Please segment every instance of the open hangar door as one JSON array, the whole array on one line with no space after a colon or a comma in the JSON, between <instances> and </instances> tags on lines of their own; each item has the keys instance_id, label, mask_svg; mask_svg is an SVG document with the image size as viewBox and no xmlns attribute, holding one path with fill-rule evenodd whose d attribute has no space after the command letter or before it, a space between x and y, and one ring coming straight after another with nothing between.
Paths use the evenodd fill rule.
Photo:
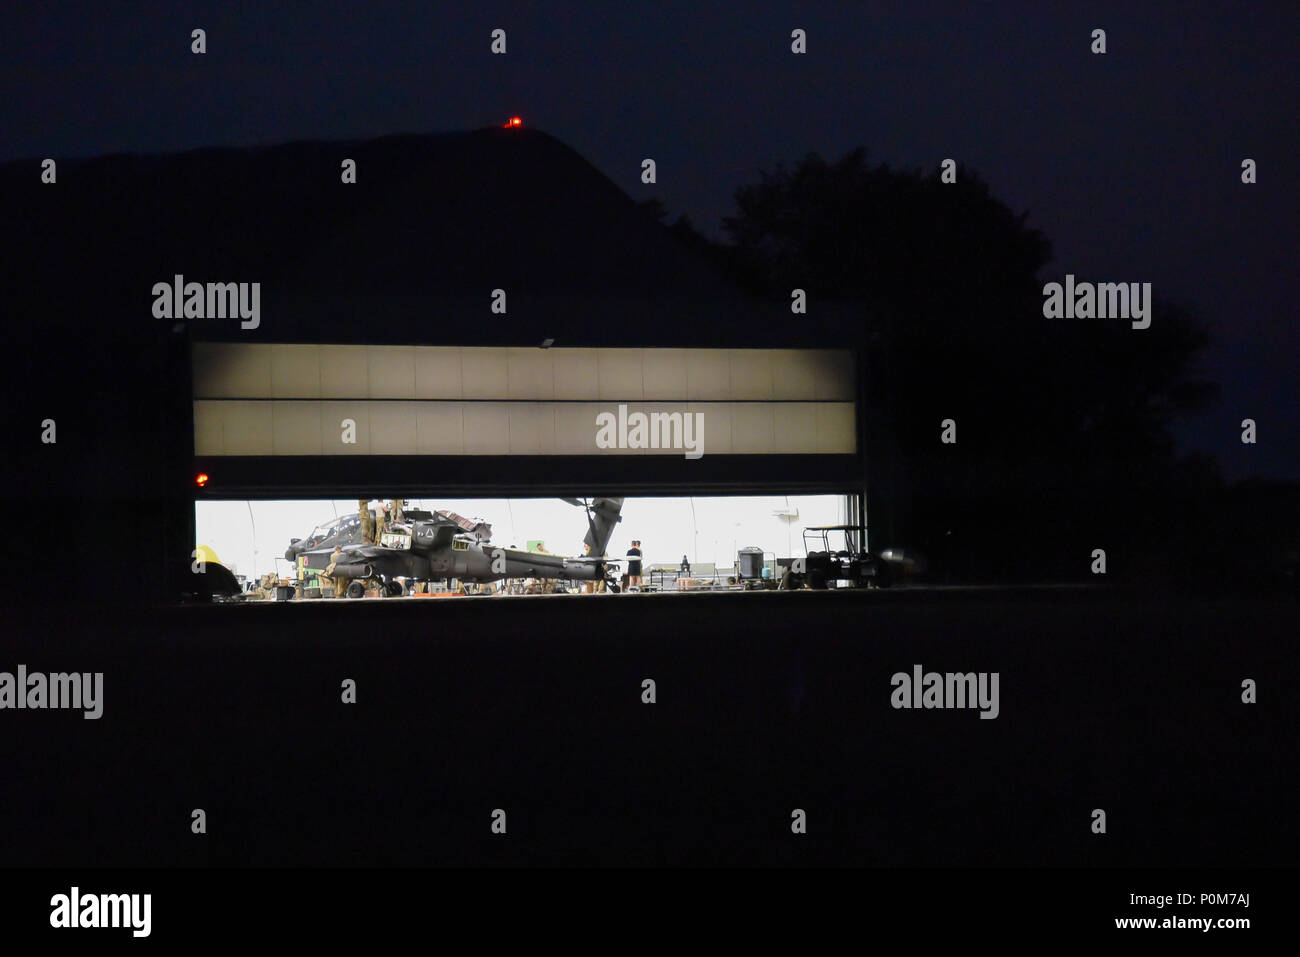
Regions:
<instances>
[{"instance_id":1,"label":"open hangar door","mask_svg":"<svg viewBox=\"0 0 1300 957\"><path fill-rule=\"evenodd\" d=\"M803 528L846 521L846 499L836 495L788 496L622 497L600 553L610 564L619 591L651 592L775 588L794 558L805 556ZM478 543L511 559L500 580L485 582L470 574L425 575L393 567L382 573L402 584L394 595L455 591L464 583L471 593L543 594L606 590L585 588L581 576L555 575L562 583L555 588L551 576L528 563L582 557L590 526L584 506L602 501L565 498L457 498L439 495L402 501L403 521L386 525L386 546L406 544L389 540L394 535L417 534L430 523L451 524L463 550ZM320 575L335 545L346 547L359 541L359 500L200 500L195 502L196 541L207 560L224 564L258 599L340 597ZM294 591L271 595L259 586L290 585ZM414 588L415 581L435 581L435 588ZM643 567L634 582L632 557ZM375 581L373 597L388 596ZM374 516L378 500L365 503Z\"/></svg>"},{"instance_id":2,"label":"open hangar door","mask_svg":"<svg viewBox=\"0 0 1300 957\"><path fill-rule=\"evenodd\" d=\"M846 349L525 348L194 342L192 346L193 475L205 477L195 488L194 501L348 500L390 498L423 500L623 497L631 499L774 495L834 496L845 523L863 524L865 464L860 437L855 356ZM198 543L193 508L187 518L190 550Z\"/></svg>"}]
</instances>

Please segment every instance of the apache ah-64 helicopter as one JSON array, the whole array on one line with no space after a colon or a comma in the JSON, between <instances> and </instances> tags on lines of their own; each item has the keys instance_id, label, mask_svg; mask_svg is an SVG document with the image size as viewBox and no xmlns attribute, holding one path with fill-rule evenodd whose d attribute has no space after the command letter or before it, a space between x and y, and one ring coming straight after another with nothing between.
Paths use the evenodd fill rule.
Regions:
<instances>
[{"instance_id":1,"label":"apache ah-64 helicopter","mask_svg":"<svg viewBox=\"0 0 1300 957\"><path fill-rule=\"evenodd\" d=\"M588 529L584 541L589 551L586 557L570 557L503 548L490 545L491 525L462 518L448 511L404 509L402 521L388 524L376 544L367 543L363 537L359 513L318 526L307 539L293 539L284 556L290 562L301 560L305 568L323 571L334 561L333 577L349 580L348 595L358 597L365 592L365 581L382 582L387 595L402 594L402 585L394 579L417 581L455 580L483 583L510 578L556 579L570 581L604 581L612 592L620 590L615 577L618 563L604 556L615 525L619 522L623 498L598 497L591 500L562 499L586 510Z\"/></svg>"}]
</instances>

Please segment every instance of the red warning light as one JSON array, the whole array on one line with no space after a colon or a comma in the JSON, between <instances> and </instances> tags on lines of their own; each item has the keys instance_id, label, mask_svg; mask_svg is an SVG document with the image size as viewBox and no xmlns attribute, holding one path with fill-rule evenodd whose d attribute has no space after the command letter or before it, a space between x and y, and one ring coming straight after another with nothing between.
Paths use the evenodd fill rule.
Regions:
<instances>
[{"instance_id":1,"label":"red warning light","mask_svg":"<svg viewBox=\"0 0 1300 957\"><path fill-rule=\"evenodd\" d=\"M512 116L503 126L503 128L522 127L522 122L521 118L517 116Z\"/></svg>"},{"instance_id":2,"label":"red warning light","mask_svg":"<svg viewBox=\"0 0 1300 957\"><path fill-rule=\"evenodd\" d=\"M209 476L205 473L201 473L195 478L196 484L200 487L204 487L209 480Z\"/></svg>"}]
</instances>

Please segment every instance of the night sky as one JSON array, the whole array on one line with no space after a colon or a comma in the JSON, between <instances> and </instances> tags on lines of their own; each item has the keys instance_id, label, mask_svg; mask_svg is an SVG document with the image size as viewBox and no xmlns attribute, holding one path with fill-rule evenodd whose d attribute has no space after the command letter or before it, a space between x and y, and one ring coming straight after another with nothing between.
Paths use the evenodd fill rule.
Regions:
<instances>
[{"instance_id":1,"label":"night sky","mask_svg":"<svg viewBox=\"0 0 1300 957\"><path fill-rule=\"evenodd\" d=\"M568 143L635 198L655 196L716 239L737 187L812 150L832 159L859 145L892 166L935 168L947 156L981 173L996 194L1052 239L1055 255L1043 281L1074 273L1102 281L1152 281L1155 295L1192 307L1208 321L1216 342L1202 368L1223 390L1215 409L1179 430L1193 447L1215 453L1228 477L1300 478L1300 402L1296 400L1297 190L1296 52L1300 6L1294 3L818 3L653 4L630 2L589 4L243 3L22 4L10 7L0 39L0 159L84 156L466 129L499 124L512 114ZM1259 445L1242 446L1238 422L1247 416L1259 422ZM1246 156L1258 162L1258 185L1242 185L1239 165ZM657 159L659 184L640 184L640 160ZM490 31L507 30L508 55L489 54ZM807 30L809 54L790 54L790 31ZM1107 55L1090 54L1090 31L1107 30ZM190 30L207 30L207 54L190 53Z\"/></svg>"}]
</instances>

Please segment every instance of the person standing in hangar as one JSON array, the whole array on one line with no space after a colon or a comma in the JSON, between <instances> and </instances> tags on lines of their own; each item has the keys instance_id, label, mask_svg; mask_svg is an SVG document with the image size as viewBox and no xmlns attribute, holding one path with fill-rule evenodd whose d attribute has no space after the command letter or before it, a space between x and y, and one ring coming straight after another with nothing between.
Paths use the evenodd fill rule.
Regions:
<instances>
[{"instance_id":1,"label":"person standing in hangar","mask_svg":"<svg viewBox=\"0 0 1300 957\"><path fill-rule=\"evenodd\" d=\"M330 557L330 562L320 577L323 583L327 583L333 587L334 598L345 598L348 581L341 576L335 576L334 572L342 552L341 547L336 545Z\"/></svg>"},{"instance_id":2,"label":"person standing in hangar","mask_svg":"<svg viewBox=\"0 0 1300 957\"><path fill-rule=\"evenodd\" d=\"M627 581L629 589L633 587L639 588L641 584L642 566L642 553L639 540L633 540L626 554L627 564Z\"/></svg>"},{"instance_id":3,"label":"person standing in hangar","mask_svg":"<svg viewBox=\"0 0 1300 957\"><path fill-rule=\"evenodd\" d=\"M361 533L364 543L373 545L376 541L376 527L374 517L370 510L368 499L360 499L359 504L359 516L361 524Z\"/></svg>"}]
</instances>

